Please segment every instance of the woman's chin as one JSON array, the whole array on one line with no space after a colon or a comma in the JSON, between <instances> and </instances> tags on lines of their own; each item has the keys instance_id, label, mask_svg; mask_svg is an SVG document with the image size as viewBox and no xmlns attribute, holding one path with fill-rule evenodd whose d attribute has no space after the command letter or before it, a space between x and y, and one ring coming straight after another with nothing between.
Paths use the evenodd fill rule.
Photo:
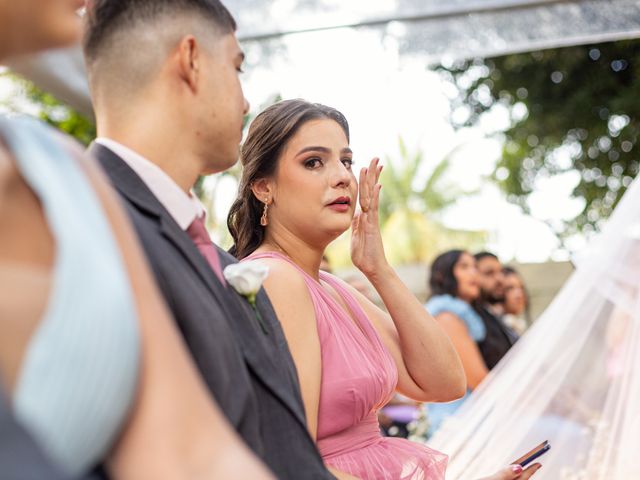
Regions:
<instances>
[{"instance_id":1,"label":"woman's chin","mask_svg":"<svg viewBox=\"0 0 640 480\"><path fill-rule=\"evenodd\" d=\"M339 224L338 222L334 222L332 225L328 225L324 228L322 228L324 235L328 240L329 242L333 242L335 240L347 231L351 225L351 221L345 224Z\"/></svg>"},{"instance_id":2,"label":"woman's chin","mask_svg":"<svg viewBox=\"0 0 640 480\"><path fill-rule=\"evenodd\" d=\"M337 222L331 230L334 232L336 237L340 236L344 233L350 228L352 223L350 218L349 220L341 222Z\"/></svg>"}]
</instances>

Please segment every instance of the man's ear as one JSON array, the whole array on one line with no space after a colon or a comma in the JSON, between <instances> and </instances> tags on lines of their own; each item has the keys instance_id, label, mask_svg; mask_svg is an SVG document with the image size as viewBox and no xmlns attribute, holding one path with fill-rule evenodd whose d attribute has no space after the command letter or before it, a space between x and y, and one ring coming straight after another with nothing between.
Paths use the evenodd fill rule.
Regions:
<instances>
[{"instance_id":1,"label":"man's ear","mask_svg":"<svg viewBox=\"0 0 640 480\"><path fill-rule=\"evenodd\" d=\"M269 205L273 202L273 198L274 190L269 180L264 178L254 181L251 185L251 189L254 195L260 203L265 203Z\"/></svg>"},{"instance_id":2,"label":"man's ear","mask_svg":"<svg viewBox=\"0 0 640 480\"><path fill-rule=\"evenodd\" d=\"M198 90L198 86L201 57L199 44L193 35L188 35L182 38L178 46L177 57L178 55L178 73L180 77L195 94Z\"/></svg>"}]
</instances>

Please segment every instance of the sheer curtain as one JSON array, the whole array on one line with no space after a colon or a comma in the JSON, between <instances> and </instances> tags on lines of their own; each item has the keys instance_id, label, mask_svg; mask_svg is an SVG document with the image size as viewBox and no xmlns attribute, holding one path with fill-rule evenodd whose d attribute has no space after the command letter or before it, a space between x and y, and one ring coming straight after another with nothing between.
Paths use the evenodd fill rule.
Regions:
<instances>
[{"instance_id":1,"label":"sheer curtain","mask_svg":"<svg viewBox=\"0 0 640 480\"><path fill-rule=\"evenodd\" d=\"M488 474L509 463L544 440L549 440L552 448L541 460L543 466L535 478L559 480L623 480L640 479L640 180L636 179L623 198L601 233L576 260L576 270L549 307L463 406L436 434L429 445L450 455L447 479L466 479Z\"/></svg>"}]
</instances>

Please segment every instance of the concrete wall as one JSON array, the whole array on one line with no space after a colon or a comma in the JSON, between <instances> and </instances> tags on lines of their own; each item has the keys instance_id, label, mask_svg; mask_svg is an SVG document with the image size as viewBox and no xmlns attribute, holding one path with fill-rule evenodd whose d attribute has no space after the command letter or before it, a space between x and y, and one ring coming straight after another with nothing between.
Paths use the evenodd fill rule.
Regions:
<instances>
[{"instance_id":1,"label":"concrete wall","mask_svg":"<svg viewBox=\"0 0 640 480\"><path fill-rule=\"evenodd\" d=\"M534 321L549 304L569 277L573 271L573 267L570 262L548 262L544 263L520 264L510 263L523 277L530 295L531 305L531 317ZM415 264L399 266L396 270L404 282L422 303L428 296L427 284L428 272L427 265ZM356 277L366 282L364 276L358 271L354 269L345 269L334 272L339 276L346 279Z\"/></svg>"}]
</instances>

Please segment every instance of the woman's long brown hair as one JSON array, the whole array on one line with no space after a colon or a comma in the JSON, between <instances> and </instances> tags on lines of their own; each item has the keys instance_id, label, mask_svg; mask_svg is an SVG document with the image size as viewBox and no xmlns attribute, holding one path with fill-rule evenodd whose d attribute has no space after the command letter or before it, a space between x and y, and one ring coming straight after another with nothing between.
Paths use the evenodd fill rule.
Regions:
<instances>
[{"instance_id":1,"label":"woman's long brown hair","mask_svg":"<svg viewBox=\"0 0 640 480\"><path fill-rule=\"evenodd\" d=\"M287 142L303 124L310 120L326 118L334 120L340 125L349 141L349 128L346 118L338 111L333 108L299 99L280 101L269 107L257 116L250 126L247 138L241 150L241 162L243 169L237 197L231 207L226 223L234 241L230 253L239 259L248 256L263 243L265 228L260 225L260 219L265 205L253 195L252 184L258 180L272 176L275 172L280 154Z\"/></svg>"}]
</instances>

